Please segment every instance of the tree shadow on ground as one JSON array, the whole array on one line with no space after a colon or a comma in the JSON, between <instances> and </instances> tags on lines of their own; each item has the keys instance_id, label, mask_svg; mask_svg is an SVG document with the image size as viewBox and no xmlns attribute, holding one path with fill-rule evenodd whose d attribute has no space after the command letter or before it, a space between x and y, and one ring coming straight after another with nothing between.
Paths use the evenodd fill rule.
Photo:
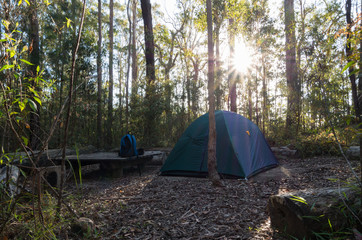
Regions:
<instances>
[{"instance_id":1,"label":"tree shadow on ground","mask_svg":"<svg viewBox=\"0 0 362 240\"><path fill-rule=\"evenodd\" d=\"M203 178L169 177L158 176L159 166L147 166L140 177L137 170L132 171L119 178L106 178L96 179L97 172L84 178L83 189L86 204L79 206L84 215L93 219L99 227L103 239L280 239L287 238L271 230L269 217L266 208L269 197L274 194L303 189L325 187L335 185L327 178L348 178L349 172L341 158L318 158L314 159L296 159L282 160L280 167L261 174L247 181L243 180L227 179L223 180L225 188L213 188L209 180Z\"/></svg>"}]
</instances>

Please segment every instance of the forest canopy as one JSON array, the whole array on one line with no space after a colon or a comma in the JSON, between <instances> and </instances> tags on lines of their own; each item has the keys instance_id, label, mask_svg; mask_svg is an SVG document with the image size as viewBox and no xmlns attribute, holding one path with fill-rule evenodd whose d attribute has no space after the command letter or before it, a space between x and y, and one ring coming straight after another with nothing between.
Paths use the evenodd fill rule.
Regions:
<instances>
[{"instance_id":1,"label":"forest canopy","mask_svg":"<svg viewBox=\"0 0 362 240\"><path fill-rule=\"evenodd\" d=\"M141 145L148 147L157 146L172 147L185 129L195 119L208 111L206 0L151 1L152 11L154 47L155 80L147 79L143 15L140 2L135 0L119 1L71 1L1 0L0 63L1 92L0 119L1 145L4 152L14 151L22 145L35 149L43 148L45 143L50 148L59 148L63 143L70 87L73 95L70 110L68 146L94 146L107 149L118 147L120 139L126 132L132 132ZM256 123L272 145L292 144L306 155L339 153L332 132L332 127L336 129L342 146L357 145L357 124L360 113L358 99L361 92L360 70L360 4L356 1L311 1L234 0L226 1L212 0L212 7L215 68L214 87L215 109L235 111ZM85 13L78 50L75 52L84 3ZM72 72L73 57L76 61Z\"/></svg>"}]
</instances>

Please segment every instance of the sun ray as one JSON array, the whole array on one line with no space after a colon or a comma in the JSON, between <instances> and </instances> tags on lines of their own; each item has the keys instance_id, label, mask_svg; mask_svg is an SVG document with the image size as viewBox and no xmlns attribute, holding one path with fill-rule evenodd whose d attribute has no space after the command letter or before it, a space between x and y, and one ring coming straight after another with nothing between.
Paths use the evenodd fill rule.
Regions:
<instances>
[{"instance_id":1,"label":"sun ray","mask_svg":"<svg viewBox=\"0 0 362 240\"><path fill-rule=\"evenodd\" d=\"M252 53L250 47L248 47L243 39L239 39L236 41L235 48L234 58L232 61L234 70L235 70L239 73L246 73L247 69L251 66L252 62Z\"/></svg>"}]
</instances>

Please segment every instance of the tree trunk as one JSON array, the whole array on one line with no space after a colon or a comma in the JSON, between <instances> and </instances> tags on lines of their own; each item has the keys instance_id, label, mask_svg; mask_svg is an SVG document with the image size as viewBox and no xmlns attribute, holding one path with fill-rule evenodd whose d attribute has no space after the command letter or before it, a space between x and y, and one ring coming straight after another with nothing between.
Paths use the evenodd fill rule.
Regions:
<instances>
[{"instance_id":1,"label":"tree trunk","mask_svg":"<svg viewBox=\"0 0 362 240\"><path fill-rule=\"evenodd\" d=\"M84 0L83 5L81 20L79 27L78 32L77 40L72 53L72 62L70 74L70 84L69 88L68 97L69 101L66 115L64 133L64 139L62 152L61 171L61 178L59 191L58 206L57 213L58 217L60 215L62 198L63 186L65 178L65 163L66 149L68 142L68 134L70 119L72 102L75 71L76 64L77 54L79 47L84 20L86 5L86 0Z\"/></svg>"},{"instance_id":2,"label":"tree trunk","mask_svg":"<svg viewBox=\"0 0 362 240\"><path fill-rule=\"evenodd\" d=\"M194 71L192 87L192 101L192 118L195 119L197 115L197 94L198 88L197 90L197 85L199 77L199 60L198 58L194 59L196 60L192 59L193 65L193 71Z\"/></svg>"},{"instance_id":3,"label":"tree trunk","mask_svg":"<svg viewBox=\"0 0 362 240\"><path fill-rule=\"evenodd\" d=\"M123 95L122 88L122 80L123 76L122 63L122 59L121 52L119 52L119 64L118 62L119 68L119 124L121 133L122 135L123 127L123 116L122 105L123 103L122 99Z\"/></svg>"},{"instance_id":4,"label":"tree trunk","mask_svg":"<svg viewBox=\"0 0 362 240\"><path fill-rule=\"evenodd\" d=\"M29 41L32 47L32 51L30 51L30 57L29 55L30 62L34 65L29 65L29 73L31 78L35 78L38 74L37 72L37 68L40 64L40 59L39 36L39 25L37 11L37 0L31 1L29 17L30 22L29 35ZM35 101L37 107L36 111L31 110L30 117L30 128L31 132L30 137L30 145L32 150L37 150L40 146L40 140L39 136L40 132L40 105ZM32 84L36 91L42 90L38 88L35 81L33 81Z\"/></svg>"},{"instance_id":5,"label":"tree trunk","mask_svg":"<svg viewBox=\"0 0 362 240\"><path fill-rule=\"evenodd\" d=\"M248 83L248 110L249 120L253 121L252 116L253 118L252 103L252 84L249 76Z\"/></svg>"},{"instance_id":6,"label":"tree trunk","mask_svg":"<svg viewBox=\"0 0 362 240\"><path fill-rule=\"evenodd\" d=\"M351 61L352 61L352 55L353 53L351 43L352 39L351 38L351 27L352 23L351 14L351 9L352 5L351 0L346 0L346 14L347 30L346 49L347 63ZM348 70L349 70L349 78L351 83L352 97L355 114L358 117L360 113L358 99L357 87L355 74L350 74L355 70L353 66L350 66Z\"/></svg>"},{"instance_id":7,"label":"tree trunk","mask_svg":"<svg viewBox=\"0 0 362 240\"><path fill-rule=\"evenodd\" d=\"M216 109L218 110L222 109L221 94L222 96L221 83L221 74L222 76L221 69L220 50L220 26L217 26L215 30L215 45L216 51L216 67L215 71L216 75L215 81L216 85L215 89L216 103Z\"/></svg>"},{"instance_id":8,"label":"tree trunk","mask_svg":"<svg viewBox=\"0 0 362 240\"><path fill-rule=\"evenodd\" d=\"M113 4L113 0L110 0L110 6L109 4L110 11L110 15L109 36L109 86L108 107L108 121L107 134L107 138L108 146L112 148L113 139L112 134L113 114Z\"/></svg>"},{"instance_id":9,"label":"tree trunk","mask_svg":"<svg viewBox=\"0 0 362 240\"><path fill-rule=\"evenodd\" d=\"M128 49L127 62L126 80L125 87L125 93L126 109L125 114L126 128L126 132L124 133L128 133L129 131L129 87L129 80L131 63L130 61L132 53L131 51L132 49L131 43L132 41L132 31L129 31ZM129 29L131 29L132 25L131 17L129 12L130 8L129 5L130 7L131 0L128 0L127 7L127 16L129 24Z\"/></svg>"},{"instance_id":10,"label":"tree trunk","mask_svg":"<svg viewBox=\"0 0 362 240\"><path fill-rule=\"evenodd\" d=\"M297 127L299 119L299 111L300 93L299 88L297 68L296 61L296 45L295 28L294 5L294 0L284 0L285 22L286 48L286 72L288 93L287 106L286 131L286 135L291 137L296 136L297 132Z\"/></svg>"},{"instance_id":11,"label":"tree trunk","mask_svg":"<svg viewBox=\"0 0 362 240\"><path fill-rule=\"evenodd\" d=\"M220 179L219 175L217 171L216 148L216 135L215 112L215 107L214 84L214 62L213 37L212 30L213 32L212 21L212 7L211 0L206 0L207 17L207 21L208 43L208 85L209 107L209 129L208 152L208 173L209 177L213 184L213 185L217 186L221 185Z\"/></svg>"},{"instance_id":12,"label":"tree trunk","mask_svg":"<svg viewBox=\"0 0 362 240\"><path fill-rule=\"evenodd\" d=\"M259 102L258 83L258 68L256 65L255 80L255 98L256 96L255 103L255 108L256 120L255 122L258 127L260 127L259 120L260 120L259 117L259 110L258 106Z\"/></svg>"},{"instance_id":13,"label":"tree trunk","mask_svg":"<svg viewBox=\"0 0 362 240\"><path fill-rule=\"evenodd\" d=\"M230 110L233 112L237 112L236 97L236 81L235 70L233 65L234 61L235 45L235 32L233 27L234 23L234 19L230 17L229 22L229 44L230 50L229 65L228 69L229 73L228 75L229 89L230 106Z\"/></svg>"},{"instance_id":14,"label":"tree trunk","mask_svg":"<svg viewBox=\"0 0 362 240\"><path fill-rule=\"evenodd\" d=\"M137 87L138 67L137 58L136 45L136 39L137 13L137 2L136 0L132 0L132 95L134 95L137 91Z\"/></svg>"},{"instance_id":15,"label":"tree trunk","mask_svg":"<svg viewBox=\"0 0 362 240\"><path fill-rule=\"evenodd\" d=\"M144 24L145 46L146 72L146 77L147 81L145 101L146 102L145 125L145 136L146 144L149 146L157 144L157 139L154 134L156 125L156 121L157 113L156 115L157 101L155 81L155 71L154 48L154 42L152 20L151 5L150 0L141 0L141 4L142 14Z\"/></svg>"},{"instance_id":16,"label":"tree trunk","mask_svg":"<svg viewBox=\"0 0 362 240\"><path fill-rule=\"evenodd\" d=\"M267 207L270 217L272 227L280 230L290 236L295 237L292 239L314 239L315 235L312 233L329 232L331 228L336 232L346 228L346 227L350 227L345 219L350 219L354 218L349 211L344 211L345 205L350 206L357 206L359 201L356 191L350 188L344 188L340 189L336 188L321 188L317 189L311 189L302 191L283 193L271 196L269 199Z\"/></svg>"},{"instance_id":17,"label":"tree trunk","mask_svg":"<svg viewBox=\"0 0 362 240\"><path fill-rule=\"evenodd\" d=\"M101 57L102 43L102 5L102 1L98 0L98 40L97 61L97 83L98 87L97 100L97 135L96 137L97 141L96 143L98 148L102 147L101 146L102 140L102 89L102 61Z\"/></svg>"},{"instance_id":18,"label":"tree trunk","mask_svg":"<svg viewBox=\"0 0 362 240\"><path fill-rule=\"evenodd\" d=\"M358 76L359 80L358 89L358 98L359 102L358 105L361 106L362 106L362 20L360 23L360 42L359 53L360 57L359 62L359 72ZM362 124L361 113L359 112L358 120L359 126L359 132L362 132ZM359 135L360 145L360 149L362 149L362 135ZM360 166L362 166L362 151L360 151ZM362 168L360 168L360 173L361 187L362 185ZM361 5L361 13L362 11L362 3ZM361 190L361 195L362 193L362 188Z\"/></svg>"},{"instance_id":19,"label":"tree trunk","mask_svg":"<svg viewBox=\"0 0 362 240\"><path fill-rule=\"evenodd\" d=\"M262 55L262 67L263 71L262 84L263 105L262 114L262 131L265 136L266 131L265 128L265 123L267 119L268 115L267 98L268 98L266 78L267 78L266 73L266 60L264 55Z\"/></svg>"}]
</instances>

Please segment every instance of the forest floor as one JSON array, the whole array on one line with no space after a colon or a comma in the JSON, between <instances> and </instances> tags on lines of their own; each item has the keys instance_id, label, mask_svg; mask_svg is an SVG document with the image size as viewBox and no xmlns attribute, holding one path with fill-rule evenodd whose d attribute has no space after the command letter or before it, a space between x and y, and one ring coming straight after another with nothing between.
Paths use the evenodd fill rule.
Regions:
<instances>
[{"instance_id":1,"label":"forest floor","mask_svg":"<svg viewBox=\"0 0 362 240\"><path fill-rule=\"evenodd\" d=\"M352 176L351 172L343 158L331 157L319 157L307 159L280 159L280 166L263 173L247 181L243 180L227 179L222 180L224 188L216 188L211 185L208 179L196 178L158 176L160 165L147 165L140 176L137 170L129 171L119 178L107 178L98 170L85 173L83 179L82 194L75 208L81 216L94 220L98 235L94 238L103 239L288 239L284 236L276 232L271 228L267 210L267 203L270 195L298 190L338 186L331 179L346 180ZM74 184L67 184L69 193L79 193ZM353 161L352 165L357 166L359 161Z\"/></svg>"}]
</instances>

